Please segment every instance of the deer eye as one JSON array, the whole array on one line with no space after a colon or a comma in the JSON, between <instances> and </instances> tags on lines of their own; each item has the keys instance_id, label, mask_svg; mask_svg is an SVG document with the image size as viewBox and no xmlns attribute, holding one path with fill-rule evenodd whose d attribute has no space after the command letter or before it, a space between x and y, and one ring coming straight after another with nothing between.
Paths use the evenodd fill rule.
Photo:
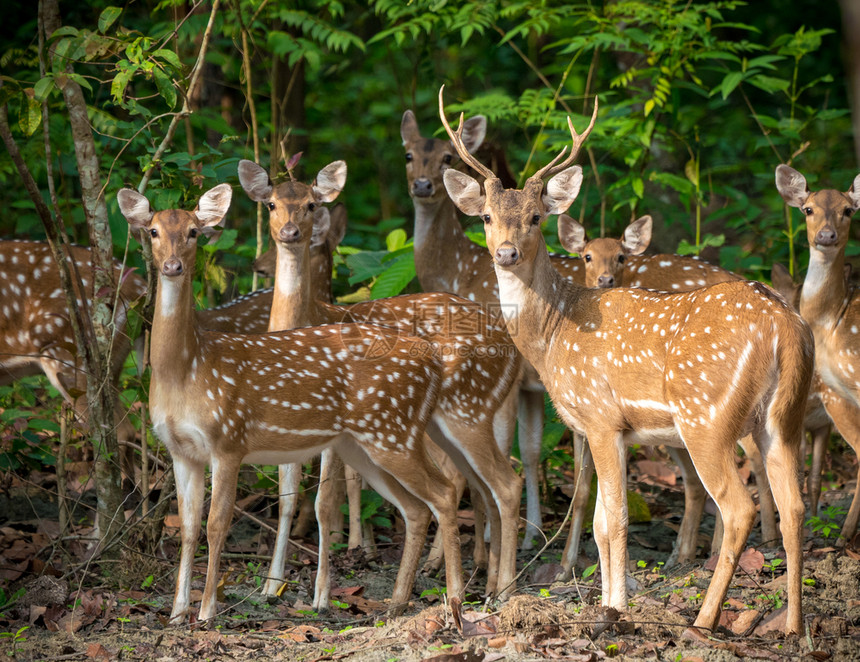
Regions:
<instances>
[{"instance_id":1,"label":"deer eye","mask_svg":"<svg viewBox=\"0 0 860 662\"><path fill-rule=\"evenodd\" d=\"M805 215L809 216L813 214L813 211L811 207L806 207L802 210Z\"/></svg>"},{"instance_id":2,"label":"deer eye","mask_svg":"<svg viewBox=\"0 0 860 662\"><path fill-rule=\"evenodd\" d=\"M316 204L312 202L308 204L308 211L309 211L313 212L316 207Z\"/></svg>"},{"instance_id":3,"label":"deer eye","mask_svg":"<svg viewBox=\"0 0 860 662\"><path fill-rule=\"evenodd\" d=\"M407 152L405 155L405 158L407 162L411 162L413 160L413 156L411 152Z\"/></svg>"},{"instance_id":4,"label":"deer eye","mask_svg":"<svg viewBox=\"0 0 860 662\"><path fill-rule=\"evenodd\" d=\"M847 218L848 217L852 216L855 210L851 208L847 208L844 210L844 214Z\"/></svg>"},{"instance_id":5,"label":"deer eye","mask_svg":"<svg viewBox=\"0 0 860 662\"><path fill-rule=\"evenodd\" d=\"M447 164L451 164L452 160L452 155L450 154L445 154L442 159L444 164L449 165Z\"/></svg>"},{"instance_id":6,"label":"deer eye","mask_svg":"<svg viewBox=\"0 0 860 662\"><path fill-rule=\"evenodd\" d=\"M150 236L154 238L158 236L158 231L154 228L150 230Z\"/></svg>"},{"instance_id":7,"label":"deer eye","mask_svg":"<svg viewBox=\"0 0 860 662\"><path fill-rule=\"evenodd\" d=\"M490 223L491 218L489 214L485 214L481 216L481 217L484 223L486 224Z\"/></svg>"},{"instance_id":8,"label":"deer eye","mask_svg":"<svg viewBox=\"0 0 860 662\"><path fill-rule=\"evenodd\" d=\"M536 214L532 217L531 221L533 225L537 225L540 223L541 219L542 218L540 214Z\"/></svg>"},{"instance_id":9,"label":"deer eye","mask_svg":"<svg viewBox=\"0 0 860 662\"><path fill-rule=\"evenodd\" d=\"M592 257L591 254L586 254L584 257L585 262L590 262L592 261Z\"/></svg>"},{"instance_id":10,"label":"deer eye","mask_svg":"<svg viewBox=\"0 0 860 662\"><path fill-rule=\"evenodd\" d=\"M198 230L195 228L191 228L189 232L190 239L191 238L196 238L198 235Z\"/></svg>"},{"instance_id":11,"label":"deer eye","mask_svg":"<svg viewBox=\"0 0 860 662\"><path fill-rule=\"evenodd\" d=\"M625 261L625 257L623 254L618 256L618 260L619 264L623 264Z\"/></svg>"},{"instance_id":12,"label":"deer eye","mask_svg":"<svg viewBox=\"0 0 860 662\"><path fill-rule=\"evenodd\" d=\"M267 205L266 205L269 210L272 211L275 209L275 203L273 202L268 202Z\"/></svg>"}]
</instances>

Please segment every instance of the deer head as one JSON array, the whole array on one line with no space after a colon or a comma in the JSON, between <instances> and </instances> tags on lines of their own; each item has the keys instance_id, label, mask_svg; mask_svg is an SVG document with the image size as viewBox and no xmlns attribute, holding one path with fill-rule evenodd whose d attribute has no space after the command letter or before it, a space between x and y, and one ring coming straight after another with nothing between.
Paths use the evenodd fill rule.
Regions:
<instances>
[{"instance_id":1,"label":"deer head","mask_svg":"<svg viewBox=\"0 0 860 662\"><path fill-rule=\"evenodd\" d=\"M209 236L216 234L228 210L232 195L232 187L225 183L216 186L202 195L194 212L172 210L153 212L146 197L132 189L122 189L116 194L120 210L133 230L148 232L152 240L153 258L162 275L173 278L193 272L197 247L197 239L200 235Z\"/></svg>"},{"instance_id":2,"label":"deer head","mask_svg":"<svg viewBox=\"0 0 860 662\"><path fill-rule=\"evenodd\" d=\"M647 215L635 220L625 229L622 239L602 238L587 240L584 227L568 215L562 213L558 220L558 233L561 244L568 252L580 254L585 264L585 287L613 288L623 286L624 264L629 256L642 254L650 243L652 231L652 219Z\"/></svg>"},{"instance_id":3,"label":"deer head","mask_svg":"<svg viewBox=\"0 0 860 662\"><path fill-rule=\"evenodd\" d=\"M269 225L270 235L276 245L286 248L305 245L302 240L310 241L313 235L315 223L323 223L328 220L323 218L322 205L334 200L344 188L348 168L343 160L333 162L322 169L311 185L293 181L286 181L274 187L265 170L254 162L247 160L241 160L238 167L240 183L250 198L265 205L269 211ZM315 215L320 215L319 219L315 219Z\"/></svg>"},{"instance_id":4,"label":"deer head","mask_svg":"<svg viewBox=\"0 0 860 662\"><path fill-rule=\"evenodd\" d=\"M443 200L446 195L442 178L445 171L457 163L459 159L454 145L449 141L422 137L414 114L411 110L405 110L401 124L401 135L406 153L406 168L409 191L411 197L432 202ZM486 117L479 115L465 121L462 140L466 150L473 153L482 145L486 134Z\"/></svg>"},{"instance_id":5,"label":"deer head","mask_svg":"<svg viewBox=\"0 0 860 662\"><path fill-rule=\"evenodd\" d=\"M843 193L832 189L810 192L805 178L801 173L786 165L782 164L776 167L776 185L780 194L788 205L802 210L806 217L807 233L810 248L832 254L843 251L850 236L849 231L851 218L860 206L860 174L855 178L850 189Z\"/></svg>"},{"instance_id":6,"label":"deer head","mask_svg":"<svg viewBox=\"0 0 860 662\"><path fill-rule=\"evenodd\" d=\"M456 132L452 130L445 117L443 98L444 85L439 92L439 107L440 117L460 157L469 165L485 177L483 193L479 182L468 175L449 169L443 175L445 186L454 203L464 214L481 218L484 222L488 248L497 266L515 272L522 272L521 265L532 265L539 249L545 245L540 226L549 214L563 214L578 196L583 177L581 166L571 165L594 126L597 114L597 101L590 125L581 136L576 132L570 119L568 123L573 141L573 149L566 159L558 163L566 151L566 147L548 164L529 177L522 189L504 189L496 175L471 155L463 143L463 114ZM552 176L545 185L542 178Z\"/></svg>"}]
</instances>

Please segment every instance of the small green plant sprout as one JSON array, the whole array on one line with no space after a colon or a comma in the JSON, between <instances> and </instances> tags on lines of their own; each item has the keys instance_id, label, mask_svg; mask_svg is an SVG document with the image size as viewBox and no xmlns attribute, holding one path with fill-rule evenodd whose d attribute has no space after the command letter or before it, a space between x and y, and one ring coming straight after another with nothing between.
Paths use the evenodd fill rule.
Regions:
<instances>
[{"instance_id":1,"label":"small green plant sprout","mask_svg":"<svg viewBox=\"0 0 860 662\"><path fill-rule=\"evenodd\" d=\"M433 599L438 598L444 598L446 591L446 587L435 587L430 589L426 589L422 591L419 597L422 598L429 598Z\"/></svg>"},{"instance_id":2,"label":"small green plant sprout","mask_svg":"<svg viewBox=\"0 0 860 662\"><path fill-rule=\"evenodd\" d=\"M349 605L348 603L332 599L331 604L336 607L343 610L349 609Z\"/></svg>"},{"instance_id":3,"label":"small green plant sprout","mask_svg":"<svg viewBox=\"0 0 860 662\"><path fill-rule=\"evenodd\" d=\"M596 563L592 565L587 567L583 570L582 577L583 580L588 578L592 576L595 572L599 564Z\"/></svg>"},{"instance_id":4,"label":"small green plant sprout","mask_svg":"<svg viewBox=\"0 0 860 662\"><path fill-rule=\"evenodd\" d=\"M339 631L338 634L343 634L353 629L353 627L352 625L348 625Z\"/></svg>"},{"instance_id":5,"label":"small green plant sprout","mask_svg":"<svg viewBox=\"0 0 860 662\"><path fill-rule=\"evenodd\" d=\"M117 621L121 624L120 628L124 633L124 625L131 622L131 619L126 617L117 617Z\"/></svg>"},{"instance_id":6,"label":"small green plant sprout","mask_svg":"<svg viewBox=\"0 0 860 662\"><path fill-rule=\"evenodd\" d=\"M296 610L299 615L314 619L319 617L318 613L313 610Z\"/></svg>"},{"instance_id":7,"label":"small green plant sprout","mask_svg":"<svg viewBox=\"0 0 860 662\"><path fill-rule=\"evenodd\" d=\"M643 560L638 560L637 563L637 567L641 569L647 568L647 562Z\"/></svg>"},{"instance_id":8,"label":"small green plant sprout","mask_svg":"<svg viewBox=\"0 0 860 662\"><path fill-rule=\"evenodd\" d=\"M816 581L814 578L805 577L802 581L804 585L812 587L816 586Z\"/></svg>"},{"instance_id":9,"label":"small green plant sprout","mask_svg":"<svg viewBox=\"0 0 860 662\"><path fill-rule=\"evenodd\" d=\"M773 610L779 609L783 606L784 602L781 589L778 589L772 593L763 593L756 598L763 602L770 603Z\"/></svg>"},{"instance_id":10,"label":"small green plant sprout","mask_svg":"<svg viewBox=\"0 0 860 662\"><path fill-rule=\"evenodd\" d=\"M18 646L26 641L26 636L23 635L30 626L24 626L13 632L0 632L0 638L10 639L11 650L6 653L10 657L16 657L18 654Z\"/></svg>"},{"instance_id":11,"label":"small green plant sprout","mask_svg":"<svg viewBox=\"0 0 860 662\"><path fill-rule=\"evenodd\" d=\"M614 657L618 656L620 652L618 644L613 643L606 646L605 651L607 657Z\"/></svg>"},{"instance_id":12,"label":"small green plant sprout","mask_svg":"<svg viewBox=\"0 0 860 662\"><path fill-rule=\"evenodd\" d=\"M701 602L703 597L701 593L702 592L697 592L697 593L688 597L688 601L692 602L692 603L696 604Z\"/></svg>"},{"instance_id":13,"label":"small green plant sprout","mask_svg":"<svg viewBox=\"0 0 860 662\"><path fill-rule=\"evenodd\" d=\"M783 559L777 557L773 559L769 562L765 561L763 567L771 572L772 577L774 576L778 567L784 563Z\"/></svg>"},{"instance_id":14,"label":"small green plant sprout","mask_svg":"<svg viewBox=\"0 0 860 662\"><path fill-rule=\"evenodd\" d=\"M539 592L541 598L547 598L551 597L551 595L549 589L545 588L541 588Z\"/></svg>"},{"instance_id":15,"label":"small green plant sprout","mask_svg":"<svg viewBox=\"0 0 860 662\"><path fill-rule=\"evenodd\" d=\"M148 575L141 583L140 588L144 590L152 587L154 583L154 575Z\"/></svg>"},{"instance_id":16,"label":"small green plant sprout","mask_svg":"<svg viewBox=\"0 0 860 662\"><path fill-rule=\"evenodd\" d=\"M386 623L384 622L386 621L380 620L374 624L374 627L379 628L385 627Z\"/></svg>"},{"instance_id":17,"label":"small green plant sprout","mask_svg":"<svg viewBox=\"0 0 860 662\"><path fill-rule=\"evenodd\" d=\"M840 528L839 524L847 513L844 509L834 505L829 505L821 511L821 515L813 515L805 524L811 527L814 534L819 535L825 538L829 538L834 535L839 536L837 532Z\"/></svg>"}]
</instances>

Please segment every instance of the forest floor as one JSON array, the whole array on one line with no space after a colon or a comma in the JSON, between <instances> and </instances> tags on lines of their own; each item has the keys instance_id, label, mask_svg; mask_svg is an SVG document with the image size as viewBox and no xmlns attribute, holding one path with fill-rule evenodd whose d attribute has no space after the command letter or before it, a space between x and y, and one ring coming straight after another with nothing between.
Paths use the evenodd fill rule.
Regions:
<instances>
[{"instance_id":1,"label":"forest floor","mask_svg":"<svg viewBox=\"0 0 860 662\"><path fill-rule=\"evenodd\" d=\"M631 462L629 487L638 493L650 514L630 526L630 573L638 585L623 615L599 607L599 572L582 571L598 561L591 534L584 535L577 582L554 583L564 538L542 553L520 552L519 567L528 565L512 598L503 603L480 601L480 572L471 582L460 630L454 626L444 602L442 578L420 573L409 609L396 618L385 612L397 569L399 529L394 517L373 561L361 553L335 553L333 611L318 615L310 608L315 562L313 537L302 538L289 564L287 590L272 604L261 597L260 588L273 536L246 518L236 518L222 564L223 578L219 593L220 616L209 624L168 625L178 548L177 516L168 516L166 535L156 556L141 555L133 546L126 547L118 564L88 563L85 541L89 523L82 517L62 550L55 542L59 530L56 504L50 498L52 474L31 472L25 480L9 475L0 493L0 657L18 660L263 660L318 661L322 660L472 662L543 660L597 660L610 657L626 660L718 661L739 659L860 660L860 554L855 552L856 540L841 548L836 545L838 529L827 531L828 519L822 515L806 528L803 578L805 635L787 638L781 633L785 615L785 562L781 546L762 546L759 531L754 531L726 599L721 626L705 646L681 636L694 619L708 585L715 559L706 557L714 518L706 515L700 538L700 558L693 564L664 570L683 510L683 488L674 469L657 458ZM847 458L844 466L829 467L829 484L841 488L824 493L822 511L842 518L854 483L839 484L838 475L856 476L856 469ZM469 510L462 510L461 527L467 578L472 570L469 560L474 533ZM274 526L271 501L250 495L242 505ZM549 482L552 500L563 508L569 470L558 470ZM205 569L205 546L202 537L191 601L200 603ZM564 513L546 508L547 526L558 528Z\"/></svg>"}]
</instances>

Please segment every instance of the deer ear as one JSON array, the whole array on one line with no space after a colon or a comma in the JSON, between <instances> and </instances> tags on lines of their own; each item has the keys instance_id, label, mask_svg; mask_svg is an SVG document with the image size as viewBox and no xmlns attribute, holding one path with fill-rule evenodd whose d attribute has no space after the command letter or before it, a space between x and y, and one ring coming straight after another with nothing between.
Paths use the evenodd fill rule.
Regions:
<instances>
[{"instance_id":1,"label":"deer ear","mask_svg":"<svg viewBox=\"0 0 860 662\"><path fill-rule=\"evenodd\" d=\"M807 182L804 176L794 169L781 163L776 169L776 186L780 194L789 206L800 208L808 196L809 192Z\"/></svg>"},{"instance_id":2,"label":"deer ear","mask_svg":"<svg viewBox=\"0 0 860 662\"><path fill-rule=\"evenodd\" d=\"M477 115L465 121L462 138L463 144L470 153L474 153L479 149L485 138L487 125L486 118L482 115Z\"/></svg>"},{"instance_id":3,"label":"deer ear","mask_svg":"<svg viewBox=\"0 0 860 662\"><path fill-rule=\"evenodd\" d=\"M402 118L400 131L402 140L404 145L409 142L417 141L421 139L419 128L414 114L411 110L407 109L404 113Z\"/></svg>"},{"instance_id":4,"label":"deer ear","mask_svg":"<svg viewBox=\"0 0 860 662\"><path fill-rule=\"evenodd\" d=\"M650 243L652 232L652 219L648 214L634 221L625 229L622 241L622 246L629 255L639 255L643 253Z\"/></svg>"},{"instance_id":5,"label":"deer ear","mask_svg":"<svg viewBox=\"0 0 860 662\"><path fill-rule=\"evenodd\" d=\"M560 242L567 252L581 254L586 246L587 242L586 232L583 226L573 218L565 214L560 214L558 218L558 234Z\"/></svg>"},{"instance_id":6,"label":"deer ear","mask_svg":"<svg viewBox=\"0 0 860 662\"><path fill-rule=\"evenodd\" d=\"M139 193L135 190L128 188L123 188L117 194L117 201L121 212L133 230L140 230L148 227L153 216L150 204L147 198Z\"/></svg>"},{"instance_id":7,"label":"deer ear","mask_svg":"<svg viewBox=\"0 0 860 662\"><path fill-rule=\"evenodd\" d=\"M252 161L243 159L239 161L238 170L239 179L241 185L251 200L258 202L264 202L269 200L273 191L272 183L265 169Z\"/></svg>"},{"instance_id":8,"label":"deer ear","mask_svg":"<svg viewBox=\"0 0 860 662\"><path fill-rule=\"evenodd\" d=\"M328 236L330 240L330 244L333 248L339 245L345 236L347 221L347 214L345 205L340 203L330 210L330 218L331 226L329 230Z\"/></svg>"},{"instance_id":9,"label":"deer ear","mask_svg":"<svg viewBox=\"0 0 860 662\"><path fill-rule=\"evenodd\" d=\"M860 175L857 175L852 183L852 185L847 194L852 201L852 205L856 208L860 208Z\"/></svg>"},{"instance_id":10,"label":"deer ear","mask_svg":"<svg viewBox=\"0 0 860 662\"><path fill-rule=\"evenodd\" d=\"M206 192L201 197L195 210L195 214L200 224L201 232L208 237L220 231L216 228L222 223L231 203L232 193L232 187L227 183L222 183Z\"/></svg>"},{"instance_id":11,"label":"deer ear","mask_svg":"<svg viewBox=\"0 0 860 662\"><path fill-rule=\"evenodd\" d=\"M330 202L334 200L344 188L347 175L347 163L341 159L326 166L318 173L313 185L313 192L315 199L319 202Z\"/></svg>"},{"instance_id":12,"label":"deer ear","mask_svg":"<svg viewBox=\"0 0 860 662\"><path fill-rule=\"evenodd\" d=\"M310 245L312 247L320 246L324 244L331 228L331 219L329 209L323 206L315 208L313 215L313 227Z\"/></svg>"},{"instance_id":13,"label":"deer ear","mask_svg":"<svg viewBox=\"0 0 860 662\"><path fill-rule=\"evenodd\" d=\"M443 177L445 187L454 204L467 216L474 217L481 215L486 198L481 193L481 187L474 178L451 168L444 170Z\"/></svg>"},{"instance_id":14,"label":"deer ear","mask_svg":"<svg viewBox=\"0 0 860 662\"><path fill-rule=\"evenodd\" d=\"M543 201L547 209L547 214L560 214L565 213L578 195L583 179L582 169L578 164L560 172L550 179L546 186L546 192L543 196Z\"/></svg>"}]
</instances>

